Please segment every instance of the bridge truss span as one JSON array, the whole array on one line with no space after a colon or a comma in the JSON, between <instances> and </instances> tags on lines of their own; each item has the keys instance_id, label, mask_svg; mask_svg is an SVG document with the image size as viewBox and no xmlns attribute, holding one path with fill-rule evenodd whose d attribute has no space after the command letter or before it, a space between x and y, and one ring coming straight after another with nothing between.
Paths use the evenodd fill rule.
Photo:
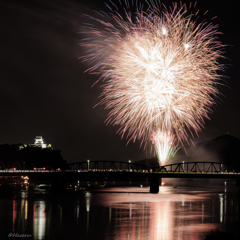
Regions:
<instances>
[{"instance_id":1,"label":"bridge truss span","mask_svg":"<svg viewBox=\"0 0 240 240\"><path fill-rule=\"evenodd\" d=\"M155 167L147 166L139 164L129 162L113 161L85 161L83 162L78 162L69 164L70 171L76 171L80 172L84 171L97 172L105 171L124 172L137 172L156 173L185 174L240 174L240 165L236 165L216 162L187 162L175 163L167 165Z\"/></svg>"},{"instance_id":2,"label":"bridge truss span","mask_svg":"<svg viewBox=\"0 0 240 240\"><path fill-rule=\"evenodd\" d=\"M115 171L136 172L148 172L152 171L152 168L148 166L143 165L129 162L113 161L85 161L83 162L78 162L69 164L70 170L73 171L90 171L94 172L103 171Z\"/></svg>"},{"instance_id":3,"label":"bridge truss span","mask_svg":"<svg viewBox=\"0 0 240 240\"><path fill-rule=\"evenodd\" d=\"M194 174L192 173L198 174L196 173L203 174L231 174L235 173L236 174L240 174L240 165L236 165L223 163L215 162L183 162L181 163L176 163L163 166L159 166L159 167L154 169L155 172L167 172L176 173L174 172L181 173L185 173Z\"/></svg>"}]
</instances>

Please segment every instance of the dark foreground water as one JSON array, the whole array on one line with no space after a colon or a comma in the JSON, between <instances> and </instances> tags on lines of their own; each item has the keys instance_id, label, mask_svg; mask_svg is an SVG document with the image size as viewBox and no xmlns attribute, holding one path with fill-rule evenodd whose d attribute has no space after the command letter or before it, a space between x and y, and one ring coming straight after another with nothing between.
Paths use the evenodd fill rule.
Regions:
<instances>
[{"instance_id":1,"label":"dark foreground water","mask_svg":"<svg viewBox=\"0 0 240 240\"><path fill-rule=\"evenodd\" d=\"M0 239L76 239L83 240L88 239L99 240L103 239L108 240L143 239L150 240L193 240L204 239L207 234L214 228L225 229L230 227L239 220L239 202L234 187L226 186L222 185L202 188L195 186L190 187L178 186L176 189L171 186L161 186L159 194L149 194L149 187L126 187L104 188L100 189L100 191L88 192L84 195L68 195L50 194L41 190L31 194L25 191L21 191L15 197L0 197Z\"/></svg>"}]
</instances>

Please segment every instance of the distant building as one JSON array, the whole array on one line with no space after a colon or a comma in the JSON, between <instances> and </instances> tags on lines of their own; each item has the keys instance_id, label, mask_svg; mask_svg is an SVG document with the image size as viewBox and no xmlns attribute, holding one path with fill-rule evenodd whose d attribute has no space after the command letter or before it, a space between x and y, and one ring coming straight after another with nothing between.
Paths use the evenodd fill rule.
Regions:
<instances>
[{"instance_id":1,"label":"distant building","mask_svg":"<svg viewBox=\"0 0 240 240\"><path fill-rule=\"evenodd\" d=\"M38 147L45 148L47 147L47 144L44 143L44 138L43 140L42 136L36 136L36 138L34 140L34 144L31 145Z\"/></svg>"}]
</instances>

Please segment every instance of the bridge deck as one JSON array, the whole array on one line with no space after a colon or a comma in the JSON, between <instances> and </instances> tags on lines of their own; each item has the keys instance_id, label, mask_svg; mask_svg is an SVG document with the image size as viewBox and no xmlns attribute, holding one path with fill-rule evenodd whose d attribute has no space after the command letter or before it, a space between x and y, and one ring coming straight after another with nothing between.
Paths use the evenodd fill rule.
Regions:
<instances>
[{"instance_id":1,"label":"bridge deck","mask_svg":"<svg viewBox=\"0 0 240 240\"><path fill-rule=\"evenodd\" d=\"M115 178L113 177L124 178L126 177L131 178L178 178L221 178L240 179L240 166L223 163L215 162L186 162L171 164L163 166L153 167L132 163L130 161L126 162L114 161L87 161L74 163L69 164L70 170L48 170L44 168L37 168L33 170L25 170L16 168L12 169L0 169L0 176L21 176L25 175L32 176L41 176L41 178L53 178L57 176L62 177L64 176L68 178L89 178L108 177Z\"/></svg>"},{"instance_id":2,"label":"bridge deck","mask_svg":"<svg viewBox=\"0 0 240 240\"><path fill-rule=\"evenodd\" d=\"M176 172L178 171L173 172L169 171L159 172L150 172L138 170L132 171L125 170L125 171L121 170L117 171L118 170L101 170L97 171L85 170L82 171L78 170L65 170L60 171L48 170L41 171L25 170L18 170L12 171L4 170L0 170L0 176L22 176L26 175L31 176L38 176L44 178L64 177L71 178L96 178L101 177L118 178L122 177L123 178L127 177L128 178L149 178L153 177L164 178L210 178L235 179L240 178L240 173L230 172Z\"/></svg>"}]
</instances>

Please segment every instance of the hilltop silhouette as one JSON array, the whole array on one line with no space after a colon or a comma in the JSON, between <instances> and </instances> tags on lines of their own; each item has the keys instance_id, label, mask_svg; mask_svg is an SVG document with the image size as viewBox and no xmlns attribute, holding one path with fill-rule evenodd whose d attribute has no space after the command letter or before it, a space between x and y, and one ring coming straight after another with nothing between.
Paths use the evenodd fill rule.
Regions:
<instances>
[{"instance_id":1,"label":"hilltop silhouette","mask_svg":"<svg viewBox=\"0 0 240 240\"><path fill-rule=\"evenodd\" d=\"M235 164L240 165L240 139L234 137L228 134L226 134L215 138L211 140L207 140L202 142L197 143L195 146L191 145L186 145L184 151L184 148L179 149L174 158L169 160L166 164L178 163L183 161L188 162L218 162ZM137 163L154 167L159 166L157 158L151 158L151 159L135 161Z\"/></svg>"},{"instance_id":2,"label":"hilltop silhouette","mask_svg":"<svg viewBox=\"0 0 240 240\"><path fill-rule=\"evenodd\" d=\"M188 146L186 147L187 155L186 157L186 152L182 149L179 150L173 162L186 161L197 161L201 162L205 161L210 162L218 162L236 164L240 165L239 151L240 149L240 139L234 137L228 134L226 134L215 138L211 140L207 140L202 142L197 143L195 146Z\"/></svg>"},{"instance_id":3,"label":"hilltop silhouette","mask_svg":"<svg viewBox=\"0 0 240 240\"><path fill-rule=\"evenodd\" d=\"M45 148L43 149L39 147L35 147L30 145L18 144L14 144L10 145L8 144L0 145L0 169L8 169L12 168L21 169L33 169L34 167L38 168L55 169L59 168L64 169L68 169L67 162L62 158L60 150L55 150L51 148Z\"/></svg>"}]
</instances>

